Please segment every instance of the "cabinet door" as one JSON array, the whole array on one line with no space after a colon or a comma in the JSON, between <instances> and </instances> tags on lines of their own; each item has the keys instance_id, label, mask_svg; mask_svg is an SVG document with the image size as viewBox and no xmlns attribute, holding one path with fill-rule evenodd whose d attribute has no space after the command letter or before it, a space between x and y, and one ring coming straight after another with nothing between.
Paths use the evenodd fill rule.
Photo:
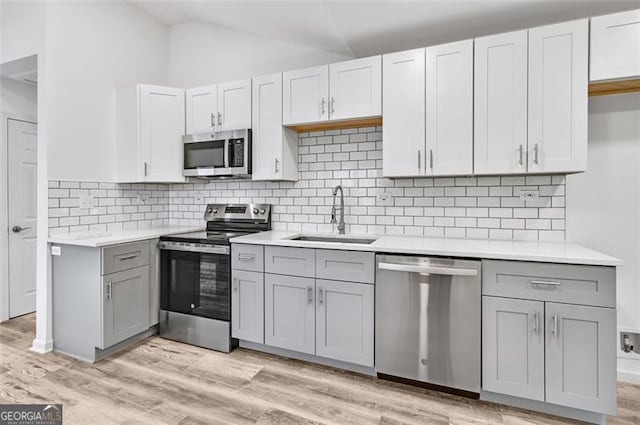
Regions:
<instances>
[{"instance_id":1,"label":"cabinet door","mask_svg":"<svg viewBox=\"0 0 640 425\"><path fill-rule=\"evenodd\" d=\"M252 180L298 180L298 138L296 133L282 126L282 73L253 78L252 99L252 137L253 167Z\"/></svg>"},{"instance_id":2,"label":"cabinet door","mask_svg":"<svg viewBox=\"0 0 640 425\"><path fill-rule=\"evenodd\" d=\"M475 39L474 70L474 162L475 174L505 174L526 172L527 132L527 31L524 30Z\"/></svg>"},{"instance_id":3,"label":"cabinet door","mask_svg":"<svg viewBox=\"0 0 640 425\"><path fill-rule=\"evenodd\" d=\"M381 56L358 59L329 65L329 79L330 97L329 101L330 119L335 120L340 120L381 115L382 102L381 93L382 89L381 70Z\"/></svg>"},{"instance_id":4,"label":"cabinet door","mask_svg":"<svg viewBox=\"0 0 640 425\"><path fill-rule=\"evenodd\" d=\"M146 266L138 268L115 273L103 276L102 301L102 335L100 348L107 348L139 333L149 328L149 268Z\"/></svg>"},{"instance_id":5,"label":"cabinet door","mask_svg":"<svg viewBox=\"0 0 640 425\"><path fill-rule=\"evenodd\" d=\"M425 48L408 51L383 55L383 173L384 177L415 176L424 175L425 171L424 151L425 147Z\"/></svg>"},{"instance_id":6,"label":"cabinet door","mask_svg":"<svg viewBox=\"0 0 640 425\"><path fill-rule=\"evenodd\" d=\"M640 74L640 10L631 11L591 18L590 25L590 81L628 78L637 78Z\"/></svg>"},{"instance_id":7,"label":"cabinet door","mask_svg":"<svg viewBox=\"0 0 640 425\"><path fill-rule=\"evenodd\" d=\"M283 123L286 125L325 121L329 119L329 90L328 65L286 72L283 75Z\"/></svg>"},{"instance_id":8,"label":"cabinet door","mask_svg":"<svg viewBox=\"0 0 640 425\"><path fill-rule=\"evenodd\" d=\"M454 43L426 48L426 175L454 175L458 174L469 175L473 174L473 39Z\"/></svg>"},{"instance_id":9,"label":"cabinet door","mask_svg":"<svg viewBox=\"0 0 640 425\"><path fill-rule=\"evenodd\" d=\"M546 303L546 402L611 415L616 415L616 313L614 309L553 303Z\"/></svg>"},{"instance_id":10,"label":"cabinet door","mask_svg":"<svg viewBox=\"0 0 640 425\"><path fill-rule=\"evenodd\" d=\"M185 131L185 103L184 90L166 87L143 85L140 88L140 139L142 156L141 171L142 180L152 182L184 182L183 172L183 150L182 137Z\"/></svg>"},{"instance_id":11,"label":"cabinet door","mask_svg":"<svg viewBox=\"0 0 640 425\"><path fill-rule=\"evenodd\" d=\"M272 346L315 355L315 334L314 279L308 278L269 274L265 274L265 344Z\"/></svg>"},{"instance_id":12,"label":"cabinet door","mask_svg":"<svg viewBox=\"0 0 640 425\"><path fill-rule=\"evenodd\" d=\"M219 130L224 130L245 129L251 127L251 79L222 83L218 84L218 118Z\"/></svg>"},{"instance_id":13,"label":"cabinet door","mask_svg":"<svg viewBox=\"0 0 640 425\"><path fill-rule=\"evenodd\" d=\"M483 390L535 400L544 401L545 397L544 332L544 302L483 296L482 307L483 314L482 329L482 374Z\"/></svg>"},{"instance_id":14,"label":"cabinet door","mask_svg":"<svg viewBox=\"0 0 640 425\"><path fill-rule=\"evenodd\" d=\"M316 280L316 304L317 308L316 323L316 355L337 360L373 367L374 363L374 285L324 280Z\"/></svg>"},{"instance_id":15,"label":"cabinet door","mask_svg":"<svg viewBox=\"0 0 640 425\"><path fill-rule=\"evenodd\" d=\"M264 343L264 273L233 270L232 293L232 306L231 317L232 337L261 344Z\"/></svg>"},{"instance_id":16,"label":"cabinet door","mask_svg":"<svg viewBox=\"0 0 640 425\"><path fill-rule=\"evenodd\" d=\"M190 134L214 131L217 130L218 108L217 104L218 90L218 85L207 86L189 89L186 90L186 134Z\"/></svg>"},{"instance_id":17,"label":"cabinet door","mask_svg":"<svg viewBox=\"0 0 640 425\"><path fill-rule=\"evenodd\" d=\"M582 171L586 170L587 152L587 124L588 20L580 20L565 23L529 29L529 91L528 124L529 172L561 172Z\"/></svg>"}]
</instances>

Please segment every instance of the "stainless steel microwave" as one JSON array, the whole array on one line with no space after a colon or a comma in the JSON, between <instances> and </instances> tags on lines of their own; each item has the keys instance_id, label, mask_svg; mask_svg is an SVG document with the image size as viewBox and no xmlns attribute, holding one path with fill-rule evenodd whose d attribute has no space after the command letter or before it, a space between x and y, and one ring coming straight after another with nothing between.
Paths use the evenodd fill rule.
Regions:
<instances>
[{"instance_id":1,"label":"stainless steel microwave","mask_svg":"<svg viewBox=\"0 0 640 425\"><path fill-rule=\"evenodd\" d=\"M249 177L252 171L251 138L251 129L243 129L187 135L183 136L184 154L184 166L183 175L189 177L212 178L232 178Z\"/></svg>"}]
</instances>

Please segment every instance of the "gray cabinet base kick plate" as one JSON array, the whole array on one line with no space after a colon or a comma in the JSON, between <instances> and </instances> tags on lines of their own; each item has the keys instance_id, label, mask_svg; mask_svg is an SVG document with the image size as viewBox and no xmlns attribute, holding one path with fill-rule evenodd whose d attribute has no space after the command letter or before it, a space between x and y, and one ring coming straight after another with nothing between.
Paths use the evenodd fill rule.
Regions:
<instances>
[{"instance_id":1,"label":"gray cabinet base kick plate","mask_svg":"<svg viewBox=\"0 0 640 425\"><path fill-rule=\"evenodd\" d=\"M524 399L517 397L509 396L486 391L481 391L480 396L480 400L507 405L520 408L549 414L568 418L586 422L601 425L607 425L607 416L602 414L552 404L533 400Z\"/></svg>"},{"instance_id":2,"label":"gray cabinet base kick plate","mask_svg":"<svg viewBox=\"0 0 640 425\"><path fill-rule=\"evenodd\" d=\"M364 366L340 361L321 357L313 355L280 348L242 340L239 340L239 347L253 350L286 357L318 364L359 373L371 376L377 376L374 368Z\"/></svg>"}]
</instances>

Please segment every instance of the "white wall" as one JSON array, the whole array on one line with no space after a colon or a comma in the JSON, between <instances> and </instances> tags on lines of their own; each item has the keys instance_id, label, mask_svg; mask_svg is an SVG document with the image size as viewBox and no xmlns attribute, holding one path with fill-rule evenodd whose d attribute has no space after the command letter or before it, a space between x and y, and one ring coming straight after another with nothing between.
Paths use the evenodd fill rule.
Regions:
<instances>
[{"instance_id":1,"label":"white wall","mask_svg":"<svg viewBox=\"0 0 640 425\"><path fill-rule=\"evenodd\" d=\"M46 9L43 2L11 0L1 0L0 5L0 63L4 63L34 54L41 50L44 38Z\"/></svg>"},{"instance_id":2,"label":"white wall","mask_svg":"<svg viewBox=\"0 0 640 425\"><path fill-rule=\"evenodd\" d=\"M189 22L170 27L170 70L169 79L171 85L186 88L200 86L218 82L241 79L277 72L340 61L352 58L346 56L316 49L297 44L279 41L200 22Z\"/></svg>"},{"instance_id":3,"label":"white wall","mask_svg":"<svg viewBox=\"0 0 640 425\"><path fill-rule=\"evenodd\" d=\"M588 172L567 177L566 186L567 239L571 241L622 259L625 264L618 269L618 329L640 332L640 93L589 98L589 149ZM634 358L638 360L619 361L619 370L636 373L640 381L640 354L627 355L619 352L619 357Z\"/></svg>"},{"instance_id":4,"label":"white wall","mask_svg":"<svg viewBox=\"0 0 640 425\"><path fill-rule=\"evenodd\" d=\"M33 121L37 121L37 90L36 86L5 78L0 78L0 112L11 118L19 118Z\"/></svg>"},{"instance_id":5,"label":"white wall","mask_svg":"<svg viewBox=\"0 0 640 425\"><path fill-rule=\"evenodd\" d=\"M115 171L114 116L114 89L139 83L166 84L168 79L168 28L127 3L106 1L88 2L61 2L48 2L47 19L47 49L51 108L49 120L49 179L92 181L113 181Z\"/></svg>"}]
</instances>

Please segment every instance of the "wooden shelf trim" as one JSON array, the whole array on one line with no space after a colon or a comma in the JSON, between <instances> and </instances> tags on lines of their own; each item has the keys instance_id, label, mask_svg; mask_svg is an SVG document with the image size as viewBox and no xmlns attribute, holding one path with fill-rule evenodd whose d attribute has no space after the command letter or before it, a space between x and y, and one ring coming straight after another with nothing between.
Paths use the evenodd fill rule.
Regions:
<instances>
[{"instance_id":1,"label":"wooden shelf trim","mask_svg":"<svg viewBox=\"0 0 640 425\"><path fill-rule=\"evenodd\" d=\"M332 121L317 123L306 124L287 126L286 127L298 133L302 132L321 131L326 130L345 129L363 127L382 126L382 117L373 117L371 118L356 119L341 121Z\"/></svg>"},{"instance_id":2,"label":"wooden shelf trim","mask_svg":"<svg viewBox=\"0 0 640 425\"><path fill-rule=\"evenodd\" d=\"M635 92L640 92L640 79L634 79L632 80L612 81L589 83L588 93L589 96L598 96L616 94Z\"/></svg>"}]
</instances>

